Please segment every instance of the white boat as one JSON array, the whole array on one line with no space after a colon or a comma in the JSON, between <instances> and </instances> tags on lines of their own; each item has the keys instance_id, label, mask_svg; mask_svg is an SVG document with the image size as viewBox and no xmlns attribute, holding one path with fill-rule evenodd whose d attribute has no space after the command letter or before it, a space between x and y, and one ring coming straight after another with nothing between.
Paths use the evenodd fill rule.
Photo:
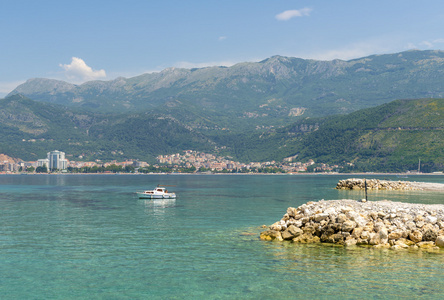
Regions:
<instances>
[{"instance_id":1,"label":"white boat","mask_svg":"<svg viewBox=\"0 0 444 300\"><path fill-rule=\"evenodd\" d=\"M169 192L166 188L157 186L155 189L151 190L147 190L142 192L137 192L139 199L175 199L177 194Z\"/></svg>"}]
</instances>

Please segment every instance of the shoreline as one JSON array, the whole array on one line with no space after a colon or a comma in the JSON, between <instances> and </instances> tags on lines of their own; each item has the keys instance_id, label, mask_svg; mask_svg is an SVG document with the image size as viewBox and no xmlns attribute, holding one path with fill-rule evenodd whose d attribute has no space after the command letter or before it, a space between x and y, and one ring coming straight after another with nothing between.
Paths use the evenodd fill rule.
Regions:
<instances>
[{"instance_id":1,"label":"shoreline","mask_svg":"<svg viewBox=\"0 0 444 300\"><path fill-rule=\"evenodd\" d=\"M237 176L252 175L261 175L284 176L302 176L306 175L313 176L342 176L340 175L349 176L367 176L371 175L378 176L407 176L407 177L398 178L402 181L409 181L400 179L407 179L411 176L444 176L444 173L301 173L236 173L29 173L21 172L23 173L11 172L0 172L0 175L233 175Z\"/></svg>"}]
</instances>

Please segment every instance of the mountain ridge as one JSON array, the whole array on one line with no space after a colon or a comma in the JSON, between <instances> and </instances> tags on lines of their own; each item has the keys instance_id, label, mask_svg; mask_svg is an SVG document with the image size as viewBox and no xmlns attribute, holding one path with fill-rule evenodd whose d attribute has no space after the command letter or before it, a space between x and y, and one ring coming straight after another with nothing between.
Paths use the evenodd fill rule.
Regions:
<instances>
[{"instance_id":1,"label":"mountain ridge","mask_svg":"<svg viewBox=\"0 0 444 300\"><path fill-rule=\"evenodd\" d=\"M4 98L0 110L0 146L5 154L18 153L17 157L32 158L51 149L69 149L73 154L94 159L127 158L152 159L157 155L192 149L233 156L242 161L280 160L285 157L297 155L302 159L315 159L328 163L354 162L367 170L405 168L412 165L418 155L425 152L424 161L428 159L431 169L440 167L443 154L436 146L441 146L444 113L440 109L444 95L444 51L408 51L403 53L377 55L346 61L320 61L278 56L274 56L257 63L240 63L230 67L212 67L191 69L169 68L157 73L144 74L130 78L121 77L110 81L93 81L78 85L47 79L31 79ZM396 117L387 114L388 109L396 106L402 111L396 111ZM423 103L436 103L438 111ZM379 120L378 116L384 116L387 121ZM366 114L372 116L370 121L365 118ZM157 142L152 142L153 133Z\"/></svg>"},{"instance_id":2,"label":"mountain ridge","mask_svg":"<svg viewBox=\"0 0 444 300\"><path fill-rule=\"evenodd\" d=\"M131 78L120 77L109 81L92 81L77 85L49 79L31 79L16 88L9 95L22 94L36 101L49 102L91 111L112 113L161 109L164 105L175 101L185 106L194 105L198 113L211 118L216 111L220 116L220 127L227 127L231 124L229 120L235 117L243 130L254 128L258 125L269 124L275 126L284 126L292 123L299 117L314 117L348 113L363 108L375 106L398 99L439 98L444 97L444 88L441 83L444 79L444 51L421 51L417 50L392 54L374 55L347 61L343 60L322 61L280 56L274 56L258 62L249 62L239 63L229 67L212 67L188 69L178 68L168 68L159 72L142 74ZM302 115L295 116L290 111L304 107Z\"/></svg>"}]
</instances>

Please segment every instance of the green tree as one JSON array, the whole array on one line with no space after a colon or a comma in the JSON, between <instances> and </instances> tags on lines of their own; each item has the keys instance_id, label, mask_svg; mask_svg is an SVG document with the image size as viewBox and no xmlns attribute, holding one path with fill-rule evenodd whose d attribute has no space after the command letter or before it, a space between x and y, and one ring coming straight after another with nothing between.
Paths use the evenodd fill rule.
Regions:
<instances>
[{"instance_id":1,"label":"green tree","mask_svg":"<svg viewBox=\"0 0 444 300\"><path fill-rule=\"evenodd\" d=\"M126 165L128 166L125 166L124 170L126 171L124 172L130 173L134 173L135 169L134 166L130 165Z\"/></svg>"},{"instance_id":2,"label":"green tree","mask_svg":"<svg viewBox=\"0 0 444 300\"><path fill-rule=\"evenodd\" d=\"M211 169L203 167L200 167L198 170L198 172L206 172L211 170Z\"/></svg>"},{"instance_id":3,"label":"green tree","mask_svg":"<svg viewBox=\"0 0 444 300\"><path fill-rule=\"evenodd\" d=\"M47 173L48 171L46 164L45 164L42 166L37 167L35 171L37 172L35 173Z\"/></svg>"}]
</instances>

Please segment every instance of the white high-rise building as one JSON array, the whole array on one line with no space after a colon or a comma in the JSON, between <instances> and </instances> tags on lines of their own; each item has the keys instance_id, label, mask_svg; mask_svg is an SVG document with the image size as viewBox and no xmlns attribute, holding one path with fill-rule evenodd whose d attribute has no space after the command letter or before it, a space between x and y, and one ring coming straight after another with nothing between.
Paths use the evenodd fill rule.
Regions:
<instances>
[{"instance_id":1,"label":"white high-rise building","mask_svg":"<svg viewBox=\"0 0 444 300\"><path fill-rule=\"evenodd\" d=\"M49 161L46 157L46 159L38 159L37 163L37 167L41 167L46 166L47 169L49 165Z\"/></svg>"},{"instance_id":2,"label":"white high-rise building","mask_svg":"<svg viewBox=\"0 0 444 300\"><path fill-rule=\"evenodd\" d=\"M49 170L53 170L55 169L62 170L67 169L68 162L65 158L65 153L57 150L55 150L47 153L48 167Z\"/></svg>"}]
</instances>

